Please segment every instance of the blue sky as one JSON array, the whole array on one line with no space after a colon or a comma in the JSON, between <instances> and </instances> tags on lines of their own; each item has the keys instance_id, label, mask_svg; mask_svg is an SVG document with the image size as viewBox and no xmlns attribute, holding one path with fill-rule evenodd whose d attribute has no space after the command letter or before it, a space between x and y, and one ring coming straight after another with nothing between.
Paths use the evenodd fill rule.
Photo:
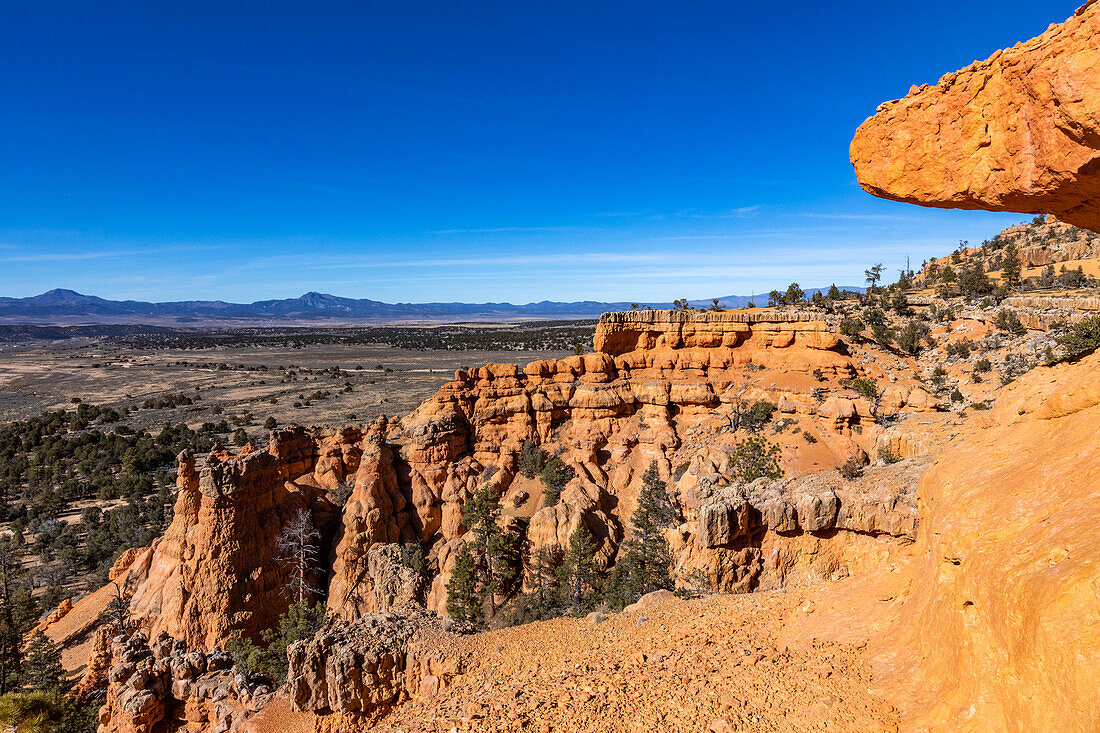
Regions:
<instances>
[{"instance_id":1,"label":"blue sky","mask_svg":"<svg viewBox=\"0 0 1100 733\"><path fill-rule=\"evenodd\" d=\"M765 291L788 282L860 284L864 267L879 260L894 268L947 252L961 239L980 241L1024 216L924 209L873 199L858 188L846 154L853 131L881 103L1070 17L1079 0L996 0L826 3L791 0L784 3L738 2L648 3L289 3L9 2L0 12L0 295L26 296L59 286L111 298L252 300L300 295L310 290L389 301L667 300Z\"/></svg>"}]
</instances>

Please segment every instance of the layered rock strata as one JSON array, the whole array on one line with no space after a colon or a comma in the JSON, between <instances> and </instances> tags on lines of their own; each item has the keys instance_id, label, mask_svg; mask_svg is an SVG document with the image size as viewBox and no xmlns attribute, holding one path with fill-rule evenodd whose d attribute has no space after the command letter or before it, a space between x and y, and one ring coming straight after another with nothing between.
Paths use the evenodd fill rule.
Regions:
<instances>
[{"instance_id":1,"label":"layered rock strata","mask_svg":"<svg viewBox=\"0 0 1100 733\"><path fill-rule=\"evenodd\" d=\"M348 621L415 602L445 616L446 584L466 531L461 519L463 503L485 484L500 492L506 521L523 520L531 548L563 546L582 522L598 542L597 562L613 563L635 504L642 474L652 462L667 481L685 523L669 536L680 557L676 571L682 577L699 568L724 589L783 583L790 562L761 563L766 538L849 532L843 520L827 525L759 522L739 543L698 544L700 510L715 487L730 483L729 454L745 433L736 426L737 414L758 400L776 406L775 429L767 436L784 448L784 463L793 474L825 472L853 457L865 462L879 432L870 403L844 387L844 380L861 373L827 323L800 314L753 311L725 313L642 311L604 316L597 330L595 353L526 365L493 364L461 372L406 419L323 435L297 428L274 432L268 450L213 451L202 466L188 452L180 455L177 501L172 525L152 547L136 553L117 581L132 594L132 614L151 638L163 631L196 649L213 649L237 633L256 638L260 630L272 627L290 603L286 564L277 557L276 541L297 512L305 509L319 533L318 555L326 559L316 580L333 612ZM555 506L544 506L542 482L519 473L518 454L527 440L562 459L574 472ZM880 408L900 415L939 407L916 382L894 381L883 393ZM400 545L425 548L425 576L415 575L402 561ZM841 517L860 505L856 492L840 492L832 504ZM907 533L851 528L852 534L876 534L904 543ZM795 558L803 549L792 540L780 553ZM341 508L332 499L349 483L350 495Z\"/></svg>"}]
</instances>

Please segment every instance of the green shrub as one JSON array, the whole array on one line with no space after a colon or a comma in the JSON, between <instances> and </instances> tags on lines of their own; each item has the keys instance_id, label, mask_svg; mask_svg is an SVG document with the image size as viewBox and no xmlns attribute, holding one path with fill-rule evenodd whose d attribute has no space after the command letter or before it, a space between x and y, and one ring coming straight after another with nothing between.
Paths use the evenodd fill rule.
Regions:
<instances>
[{"instance_id":1,"label":"green shrub","mask_svg":"<svg viewBox=\"0 0 1100 733\"><path fill-rule=\"evenodd\" d=\"M546 463L547 456L544 450L530 441L524 441L519 454L518 465L518 469L521 474L527 478L533 478L539 475L542 471Z\"/></svg>"},{"instance_id":2,"label":"green shrub","mask_svg":"<svg viewBox=\"0 0 1100 733\"><path fill-rule=\"evenodd\" d=\"M869 399L875 399L878 395L878 387L876 381L870 378L862 377L858 377L853 379L848 380L843 384L858 394Z\"/></svg>"},{"instance_id":3,"label":"green shrub","mask_svg":"<svg viewBox=\"0 0 1100 733\"><path fill-rule=\"evenodd\" d=\"M842 335L849 338L859 338L866 325L860 319L856 318L846 317L840 322L839 330Z\"/></svg>"},{"instance_id":4,"label":"green shrub","mask_svg":"<svg viewBox=\"0 0 1100 733\"><path fill-rule=\"evenodd\" d=\"M950 356L957 356L964 359L969 358L971 351L971 341L964 339L953 344L949 344L946 348L946 353Z\"/></svg>"},{"instance_id":5,"label":"green shrub","mask_svg":"<svg viewBox=\"0 0 1100 733\"><path fill-rule=\"evenodd\" d=\"M864 470L864 466L861 460L852 455L845 463L838 467L838 471L843 478L850 481L862 476Z\"/></svg>"},{"instance_id":6,"label":"green shrub","mask_svg":"<svg viewBox=\"0 0 1100 733\"><path fill-rule=\"evenodd\" d=\"M545 506L555 506L558 502L562 491L565 486L574 476L574 471L558 457L554 456L548 460L540 473L540 477L544 485Z\"/></svg>"},{"instance_id":7,"label":"green shrub","mask_svg":"<svg viewBox=\"0 0 1100 733\"><path fill-rule=\"evenodd\" d=\"M238 669L246 675L261 674L269 678L277 686L285 681L288 669L287 648L294 642L312 637L321 627L326 619L327 609L322 601L311 607L307 602L291 605L280 618L278 627L261 631L262 644L258 645L238 633L229 639L226 648Z\"/></svg>"},{"instance_id":8,"label":"green shrub","mask_svg":"<svg viewBox=\"0 0 1100 733\"><path fill-rule=\"evenodd\" d=\"M879 450L879 459L889 466L902 460L902 458L888 449L884 448Z\"/></svg>"},{"instance_id":9,"label":"green shrub","mask_svg":"<svg viewBox=\"0 0 1100 733\"><path fill-rule=\"evenodd\" d=\"M995 326L1000 330L1016 335L1021 335L1027 331L1014 312L1006 309L999 311L995 319Z\"/></svg>"},{"instance_id":10,"label":"green shrub","mask_svg":"<svg viewBox=\"0 0 1100 733\"><path fill-rule=\"evenodd\" d=\"M756 431L761 429L767 422L771 420L773 414L776 409L775 405L765 400L758 400L741 416L740 425L751 431Z\"/></svg>"},{"instance_id":11,"label":"green shrub","mask_svg":"<svg viewBox=\"0 0 1100 733\"><path fill-rule=\"evenodd\" d=\"M1100 316L1094 316L1082 320L1070 326L1064 334L1057 339L1063 351L1063 358L1072 359L1090 353L1100 347Z\"/></svg>"},{"instance_id":12,"label":"green shrub","mask_svg":"<svg viewBox=\"0 0 1100 733\"><path fill-rule=\"evenodd\" d=\"M887 347L893 344L894 338L894 330L888 326L885 322L877 322L871 325L872 338L881 345Z\"/></svg>"},{"instance_id":13,"label":"green shrub","mask_svg":"<svg viewBox=\"0 0 1100 733\"><path fill-rule=\"evenodd\" d=\"M784 474L779 464L781 450L779 446L771 443L760 437L749 437L737 444L729 455L729 473L735 479L744 483L749 483L759 478L764 477L775 479L781 478Z\"/></svg>"},{"instance_id":14,"label":"green shrub","mask_svg":"<svg viewBox=\"0 0 1100 733\"><path fill-rule=\"evenodd\" d=\"M896 333L895 340L897 347L905 354L916 355L922 350L930 335L930 329L925 323L913 317Z\"/></svg>"}]
</instances>

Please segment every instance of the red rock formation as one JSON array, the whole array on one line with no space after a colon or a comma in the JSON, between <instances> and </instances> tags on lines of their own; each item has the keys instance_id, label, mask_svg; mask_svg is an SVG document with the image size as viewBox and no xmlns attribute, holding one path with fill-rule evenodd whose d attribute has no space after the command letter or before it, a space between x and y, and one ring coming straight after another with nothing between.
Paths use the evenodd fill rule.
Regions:
<instances>
[{"instance_id":1,"label":"red rock formation","mask_svg":"<svg viewBox=\"0 0 1100 733\"><path fill-rule=\"evenodd\" d=\"M75 685L72 691L72 696L83 704L99 698L106 690L108 686L108 672L112 661L111 652L111 629L107 626L99 626L95 631L93 644L87 662L85 671L79 682Z\"/></svg>"},{"instance_id":2,"label":"red rock formation","mask_svg":"<svg viewBox=\"0 0 1100 733\"><path fill-rule=\"evenodd\" d=\"M422 539L409 522L408 502L398 480L393 463L393 453L381 433L384 423L375 426L362 441L359 464L352 493L344 507L341 525L338 529L333 544L331 563L332 570L328 593L328 606L350 620L365 614L387 609L390 593L376 588L385 574L378 561L370 562L370 550L397 542L413 543Z\"/></svg>"},{"instance_id":3,"label":"red rock formation","mask_svg":"<svg viewBox=\"0 0 1100 733\"><path fill-rule=\"evenodd\" d=\"M438 618L415 607L406 607L400 616L388 613L365 616L352 623L339 620L329 623L313 639L295 643L288 649L289 667L287 691L295 710L306 710L323 714L336 713L356 715L359 729L379 714L400 702L439 690L450 678L461 672L461 661L446 656L446 643L455 636L444 631Z\"/></svg>"},{"instance_id":4,"label":"red rock formation","mask_svg":"<svg viewBox=\"0 0 1100 733\"><path fill-rule=\"evenodd\" d=\"M780 550L781 564L761 562L772 534L844 531L842 520L860 501L844 496L830 504L832 524L811 527L803 522L781 529L764 522L747 539L705 547L696 544L696 523L708 489L725 481L726 454L738 438L729 417L737 404L765 398L778 406L792 430L775 433L800 474L811 460L826 471L852 455L863 458L878 434L867 403L839 383L859 372L826 324L796 315L761 311L750 313L651 312L609 315L602 320L596 340L602 352L555 361L534 362L521 371L513 364L465 370L405 420L323 435L297 428L275 432L268 450L234 454L219 446L200 468L191 454L180 455L179 492L172 525L151 548L126 553L111 576L132 595L132 613L151 637L164 632L199 650L221 645L236 631L252 637L273 625L290 601L274 545L283 527L300 508L309 509L321 534L329 607L348 621L416 599L442 616L453 558L463 542L462 504L485 483L504 495L505 516L529 518L528 540L533 547L564 545L581 522L599 542L598 561L612 563L633 508L642 474L652 461L669 481L688 522L674 537L681 575L701 566L723 587L782 583L805 546L820 556L813 539L797 540ZM561 456L575 473L555 506L543 507L541 482L517 475L517 455L528 439ZM426 545L431 587L421 588L402 565L396 543ZM883 400L893 411L934 408L921 389L898 380ZM83 637L90 641L96 618L112 594L100 592L77 604ZM341 511L328 495L350 480L353 491ZM811 445L801 435L809 427L820 437ZM836 555L836 568L848 561Z\"/></svg>"},{"instance_id":5,"label":"red rock formation","mask_svg":"<svg viewBox=\"0 0 1100 733\"><path fill-rule=\"evenodd\" d=\"M721 313L648 311L605 315L596 332L597 353L518 366L495 364L462 372L401 423L371 431L333 555L329 606L349 620L378 609L365 565L370 549L389 542L428 541L434 578L426 599L428 608L445 614L445 589L453 556L462 543L461 509L464 502L483 484L493 485L503 495L505 516L529 518L528 539L532 547L565 546L576 527L583 522L599 543L599 560L608 564L614 558L646 467L655 460L665 478L673 479L674 462L690 460L702 451L712 464L726 464L726 452L736 439L728 416L736 403L765 399L777 405L791 423L803 421L823 438L809 446L798 431L773 439L798 445L787 452L790 459L831 469L852 454L865 459L874 430L858 435L851 427L861 422L873 428L868 404L838 384L858 371L827 324L804 315L766 311ZM575 472L556 506L542 507L542 483L517 475L517 457L523 441L531 441L560 456ZM883 403L890 410L935 409L935 401L916 385L899 381L889 389ZM687 496L697 475L690 472L677 494Z\"/></svg>"},{"instance_id":6,"label":"red rock formation","mask_svg":"<svg viewBox=\"0 0 1100 733\"><path fill-rule=\"evenodd\" d=\"M879 197L937 207L1054 214L1064 221L1100 232L1100 45L1100 3L1090 0L1071 18L1034 39L997 53L960 71L945 75L935 87L914 87L904 99L886 103L858 129L849 152L862 188Z\"/></svg>"},{"instance_id":7,"label":"red rock formation","mask_svg":"<svg viewBox=\"0 0 1100 733\"><path fill-rule=\"evenodd\" d=\"M300 508L314 509L314 517L336 516L322 490L282 482L278 460L271 453L257 451L220 460L213 454L201 470L196 469L194 457L187 451L180 455L177 483L178 493L173 519L164 536L129 569L125 583L133 588L132 613L154 635L162 630L194 647L208 649L224 643L236 630L255 638L260 630L272 627L289 604L284 572L276 558L275 544L283 527Z\"/></svg>"}]
</instances>

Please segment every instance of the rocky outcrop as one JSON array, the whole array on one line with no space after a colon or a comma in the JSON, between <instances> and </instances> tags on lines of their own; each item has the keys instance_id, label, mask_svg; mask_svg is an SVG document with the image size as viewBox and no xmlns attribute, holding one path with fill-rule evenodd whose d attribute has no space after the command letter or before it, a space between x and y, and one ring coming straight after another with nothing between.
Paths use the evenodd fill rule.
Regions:
<instances>
[{"instance_id":1,"label":"rocky outcrop","mask_svg":"<svg viewBox=\"0 0 1100 733\"><path fill-rule=\"evenodd\" d=\"M100 733L151 733L168 730L216 731L222 733L241 730L249 717L271 697L271 686L262 682L252 684L233 669L230 656L216 648L207 653L190 650L184 642L161 632L151 644L145 634L119 635L112 640L108 690L105 702L100 712Z\"/></svg>"},{"instance_id":2,"label":"rocky outcrop","mask_svg":"<svg viewBox=\"0 0 1100 733\"><path fill-rule=\"evenodd\" d=\"M371 555L372 550L402 542L415 543L421 539L409 523L408 501L399 484L394 465L393 451L385 442L382 423L369 432L360 448L360 458L352 492L343 509L342 520L333 542L328 602L329 607L346 618L353 619L366 614L388 609L395 601L394 595L407 596L410 591L393 587L402 585L400 569L391 567L387 562L395 551L400 558L400 548L381 554Z\"/></svg>"},{"instance_id":3,"label":"rocky outcrop","mask_svg":"<svg viewBox=\"0 0 1100 733\"><path fill-rule=\"evenodd\" d=\"M845 480L834 472L777 480L763 478L742 486L736 484L716 489L706 488L714 479L706 480L687 504L686 514L696 525L682 527L670 542L679 568L703 568L713 586L728 593L779 587L791 580L808 581L859 572L874 566L883 556L906 548L915 538L917 509L914 488L928 461L923 460L873 468L856 480Z\"/></svg>"},{"instance_id":4,"label":"rocky outcrop","mask_svg":"<svg viewBox=\"0 0 1100 733\"><path fill-rule=\"evenodd\" d=\"M350 623L339 619L331 620L313 639L297 642L288 649L289 667L287 693L295 709L324 714L339 713L360 716L359 723L365 723L399 702L438 691L452 677L461 672L461 661L446 658L447 639L454 636L443 630L439 618L416 607L405 607L400 612L366 615Z\"/></svg>"},{"instance_id":5,"label":"rocky outcrop","mask_svg":"<svg viewBox=\"0 0 1100 733\"><path fill-rule=\"evenodd\" d=\"M220 457L214 451L203 467L197 469L194 456L185 451L180 457L177 478L178 496L171 525L157 542L128 569L123 583L133 591L131 607L134 616L152 636L163 631L195 647L207 649L223 644L235 631L256 639L261 629L271 628L290 603L285 570L278 560L275 546L282 530L298 510L307 509L325 536L332 537L332 528L322 524L335 518L335 509L321 488L283 482L277 457L264 450Z\"/></svg>"},{"instance_id":6,"label":"rocky outcrop","mask_svg":"<svg viewBox=\"0 0 1100 733\"><path fill-rule=\"evenodd\" d=\"M626 362L629 367L662 365L661 352L686 349L724 350L739 363L754 363L766 366L770 357L781 360L786 368L799 369L826 367L847 369L846 362L835 353L839 340L824 321L811 312L751 310L725 312L640 310L605 314L599 322L594 339L595 351L613 356L623 356L635 352L640 356ZM689 369L703 365L685 364Z\"/></svg>"},{"instance_id":7,"label":"rocky outcrop","mask_svg":"<svg viewBox=\"0 0 1100 733\"><path fill-rule=\"evenodd\" d=\"M103 625L96 629L92 648L88 658L84 674L72 690L73 697L84 704L100 698L107 690L109 680L108 675L112 660L111 645L111 630L109 626Z\"/></svg>"},{"instance_id":8,"label":"rocky outcrop","mask_svg":"<svg viewBox=\"0 0 1100 733\"><path fill-rule=\"evenodd\" d=\"M993 241L1001 246L1011 243L1017 247L1022 267L1040 267L1079 260L1096 258L1100 253L1100 235L1068 224L1058 220L1054 215L1048 215L1040 222L1030 222L1006 228Z\"/></svg>"},{"instance_id":9,"label":"rocky outcrop","mask_svg":"<svg viewBox=\"0 0 1100 733\"><path fill-rule=\"evenodd\" d=\"M1100 33L1100 3L1090 0L1070 19L1039 36L941 78L936 86L914 87L904 99L886 103L858 129L849 153L863 189L879 197L937 207L1054 214L1071 224L1100 232L1100 49L1095 42Z\"/></svg>"},{"instance_id":10,"label":"rocky outcrop","mask_svg":"<svg viewBox=\"0 0 1100 733\"><path fill-rule=\"evenodd\" d=\"M1015 308L1028 308L1046 312L1053 311L1060 315L1072 316L1074 311L1087 312L1093 312L1100 311L1100 297L1052 297L1020 295L1006 297L1002 302L1004 306Z\"/></svg>"},{"instance_id":11,"label":"rocky outcrop","mask_svg":"<svg viewBox=\"0 0 1100 733\"><path fill-rule=\"evenodd\" d=\"M908 481L895 481L891 491L871 492L836 477L826 482L817 477L805 477L781 481L761 479L747 485L718 490L712 500L699 510L699 546L706 549L731 545L743 537L750 537L757 528L783 533L826 532L836 529L871 534L885 534L913 539L916 525L916 498ZM877 474L875 484L882 482L883 477Z\"/></svg>"}]
</instances>

